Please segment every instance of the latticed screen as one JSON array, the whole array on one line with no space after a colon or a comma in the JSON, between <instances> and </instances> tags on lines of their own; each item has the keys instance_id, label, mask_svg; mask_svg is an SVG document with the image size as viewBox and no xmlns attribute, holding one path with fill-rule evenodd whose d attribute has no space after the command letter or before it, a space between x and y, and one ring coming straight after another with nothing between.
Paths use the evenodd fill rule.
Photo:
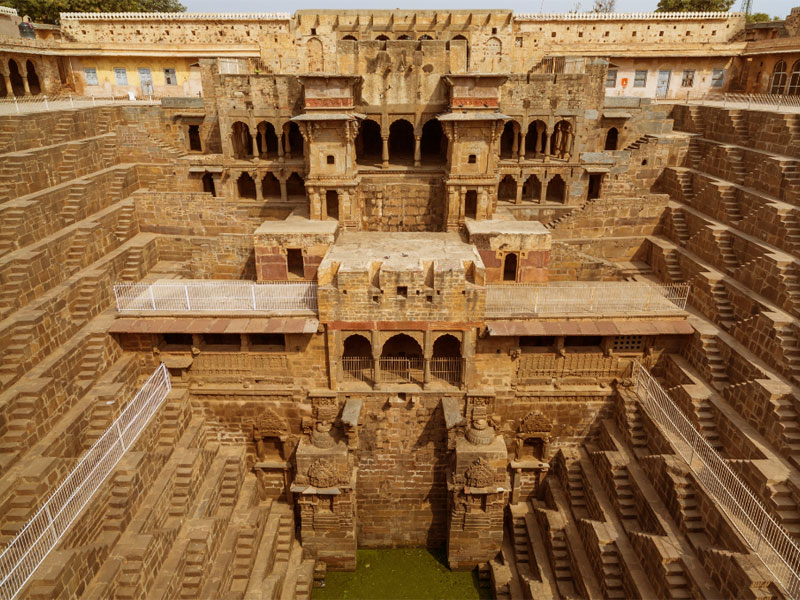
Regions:
<instances>
[{"instance_id":1,"label":"latticed screen","mask_svg":"<svg viewBox=\"0 0 800 600\"><path fill-rule=\"evenodd\" d=\"M616 336L614 340L613 349L614 351L623 352L634 352L641 351L643 344L643 336L639 335L623 335L621 336Z\"/></svg>"}]
</instances>

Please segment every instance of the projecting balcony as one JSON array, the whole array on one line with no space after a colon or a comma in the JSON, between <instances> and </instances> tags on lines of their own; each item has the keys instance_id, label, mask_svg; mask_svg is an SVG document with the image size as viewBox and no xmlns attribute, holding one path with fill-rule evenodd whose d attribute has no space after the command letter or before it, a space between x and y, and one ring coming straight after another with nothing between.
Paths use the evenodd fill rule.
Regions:
<instances>
[{"instance_id":1,"label":"projecting balcony","mask_svg":"<svg viewBox=\"0 0 800 600\"><path fill-rule=\"evenodd\" d=\"M632 281L628 282L553 282L545 285L531 284L506 284L488 285L486 289L486 318L575 317L606 317L615 316L628 317L684 314L689 288L687 284L654 285L649 283Z\"/></svg>"},{"instance_id":2,"label":"projecting balcony","mask_svg":"<svg viewBox=\"0 0 800 600\"><path fill-rule=\"evenodd\" d=\"M114 285L117 309L121 313L165 314L176 313L249 313L294 314L304 315L317 313L317 283L308 281L259 283L247 281L191 280L166 280L149 283L118 283Z\"/></svg>"}]
</instances>

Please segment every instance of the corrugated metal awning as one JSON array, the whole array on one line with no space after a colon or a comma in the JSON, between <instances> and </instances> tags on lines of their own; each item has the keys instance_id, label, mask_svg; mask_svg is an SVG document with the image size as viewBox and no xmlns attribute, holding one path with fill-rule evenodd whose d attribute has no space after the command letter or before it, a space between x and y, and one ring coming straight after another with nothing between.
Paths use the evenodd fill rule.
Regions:
<instances>
[{"instance_id":1,"label":"corrugated metal awning","mask_svg":"<svg viewBox=\"0 0 800 600\"><path fill-rule=\"evenodd\" d=\"M187 333L198 334L213 333L217 334L232 333L248 333L255 334L266 333L311 334L316 332L319 325L319 320L311 318L248 318L188 317L125 317L116 319L109 329L109 333Z\"/></svg>"},{"instance_id":2,"label":"corrugated metal awning","mask_svg":"<svg viewBox=\"0 0 800 600\"><path fill-rule=\"evenodd\" d=\"M512 336L582 336L639 335L691 335L695 330L687 320L631 320L618 319L614 320L578 320L566 321L544 320L510 321L487 321L487 329L489 336L495 337Z\"/></svg>"}]
</instances>

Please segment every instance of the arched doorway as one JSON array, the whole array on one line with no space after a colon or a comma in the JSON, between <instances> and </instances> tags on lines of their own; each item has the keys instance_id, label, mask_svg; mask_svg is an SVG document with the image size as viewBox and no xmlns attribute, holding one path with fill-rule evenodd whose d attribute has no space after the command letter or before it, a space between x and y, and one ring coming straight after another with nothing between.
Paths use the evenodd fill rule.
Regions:
<instances>
[{"instance_id":1,"label":"arched doorway","mask_svg":"<svg viewBox=\"0 0 800 600\"><path fill-rule=\"evenodd\" d=\"M448 142L438 119L431 119L423 125L420 145L422 162L429 164L440 164L446 161Z\"/></svg>"},{"instance_id":2,"label":"arched doorway","mask_svg":"<svg viewBox=\"0 0 800 600\"><path fill-rule=\"evenodd\" d=\"M286 182L287 196L290 200L306 199L305 189L303 180L298 173L292 173Z\"/></svg>"},{"instance_id":3,"label":"arched doorway","mask_svg":"<svg viewBox=\"0 0 800 600\"><path fill-rule=\"evenodd\" d=\"M534 120L528 127L525 139L525 156L532 155L545 154L547 145L547 126L542 120Z\"/></svg>"},{"instance_id":4,"label":"arched doorway","mask_svg":"<svg viewBox=\"0 0 800 600\"><path fill-rule=\"evenodd\" d=\"M257 124L257 130L256 141L260 158L276 158L278 154L278 140L275 129L271 122L263 121Z\"/></svg>"},{"instance_id":5,"label":"arched doorway","mask_svg":"<svg viewBox=\"0 0 800 600\"><path fill-rule=\"evenodd\" d=\"M547 183L546 194L546 202L559 203L563 204L565 201L565 196L566 186L564 181L560 175L556 175Z\"/></svg>"},{"instance_id":6,"label":"arched doorway","mask_svg":"<svg viewBox=\"0 0 800 600\"><path fill-rule=\"evenodd\" d=\"M294 122L289 122L288 127L288 137L285 132L283 137L284 145L284 153L286 158L296 158L303 157L304 149L304 141L298 125Z\"/></svg>"},{"instance_id":7,"label":"arched doorway","mask_svg":"<svg viewBox=\"0 0 800 600\"><path fill-rule=\"evenodd\" d=\"M307 43L308 70L311 72L322 72L324 69L324 55L322 42L316 38L312 38Z\"/></svg>"},{"instance_id":8,"label":"arched doorway","mask_svg":"<svg viewBox=\"0 0 800 600\"><path fill-rule=\"evenodd\" d=\"M465 57L465 70L469 72L470 66L470 50L469 43L466 37L462 35L457 35L452 38L452 41L464 41L466 50Z\"/></svg>"},{"instance_id":9,"label":"arched doorway","mask_svg":"<svg viewBox=\"0 0 800 600\"><path fill-rule=\"evenodd\" d=\"M517 184L515 179L510 175L505 175L498 185L498 200L503 201L516 202Z\"/></svg>"},{"instance_id":10,"label":"arched doorway","mask_svg":"<svg viewBox=\"0 0 800 600\"><path fill-rule=\"evenodd\" d=\"M365 119L362 123L356 141L356 152L357 162L365 164L374 164L381 162L382 150L381 128L378 123L370 119Z\"/></svg>"},{"instance_id":11,"label":"arched doorway","mask_svg":"<svg viewBox=\"0 0 800 600\"><path fill-rule=\"evenodd\" d=\"M571 151L572 143L572 124L565 120L561 120L555 125L551 139L550 151L551 155L564 159L568 158Z\"/></svg>"},{"instance_id":12,"label":"arched doorway","mask_svg":"<svg viewBox=\"0 0 800 600\"><path fill-rule=\"evenodd\" d=\"M512 252L505 255L503 263L503 282L517 282L518 255Z\"/></svg>"},{"instance_id":13,"label":"arched doorway","mask_svg":"<svg viewBox=\"0 0 800 600\"><path fill-rule=\"evenodd\" d=\"M372 346L370 341L365 336L358 334L354 334L349 336L344 340L342 358L342 368L345 381L353 381L371 383L373 382L373 369Z\"/></svg>"},{"instance_id":14,"label":"arched doorway","mask_svg":"<svg viewBox=\"0 0 800 600\"><path fill-rule=\"evenodd\" d=\"M386 35L382 34L375 37L376 41L389 41L390 38Z\"/></svg>"},{"instance_id":15,"label":"arched doorway","mask_svg":"<svg viewBox=\"0 0 800 600\"><path fill-rule=\"evenodd\" d=\"M255 182L249 173L243 172L237 181L238 197L245 199L255 199L257 198Z\"/></svg>"},{"instance_id":16,"label":"arched doorway","mask_svg":"<svg viewBox=\"0 0 800 600\"><path fill-rule=\"evenodd\" d=\"M493 72L495 68L499 66L501 60L502 50L502 43L497 37L491 37L487 42L486 46L487 56L487 60L489 67L488 71Z\"/></svg>"},{"instance_id":17,"label":"arched doorway","mask_svg":"<svg viewBox=\"0 0 800 600\"><path fill-rule=\"evenodd\" d=\"M216 195L215 184L213 176L211 173L206 172L202 177L203 191L210 194L215 197Z\"/></svg>"},{"instance_id":18,"label":"arched doorway","mask_svg":"<svg viewBox=\"0 0 800 600\"><path fill-rule=\"evenodd\" d=\"M770 87L770 94L779 95L783 94L787 78L786 67L786 63L784 60L780 60L774 66L771 78Z\"/></svg>"},{"instance_id":19,"label":"arched doorway","mask_svg":"<svg viewBox=\"0 0 800 600\"><path fill-rule=\"evenodd\" d=\"M477 219L477 190L468 190L465 195L464 206L464 214L465 218Z\"/></svg>"},{"instance_id":20,"label":"arched doorway","mask_svg":"<svg viewBox=\"0 0 800 600\"><path fill-rule=\"evenodd\" d=\"M281 196L281 189L280 182L273 173L269 172L263 177L261 182L262 188L262 197L266 200L280 200Z\"/></svg>"},{"instance_id":21,"label":"arched doorway","mask_svg":"<svg viewBox=\"0 0 800 600\"><path fill-rule=\"evenodd\" d=\"M613 127L608 130L605 142L605 151L612 151L617 150L618 142L618 132L617 128Z\"/></svg>"},{"instance_id":22,"label":"arched doorway","mask_svg":"<svg viewBox=\"0 0 800 600\"><path fill-rule=\"evenodd\" d=\"M389 135L389 158L390 162L404 164L408 164L413 162L414 145L414 129L410 122L404 119L399 119L391 124Z\"/></svg>"},{"instance_id":23,"label":"arched doorway","mask_svg":"<svg viewBox=\"0 0 800 600\"><path fill-rule=\"evenodd\" d=\"M433 39L434 38L427 34L424 34L419 37L419 41L432 41Z\"/></svg>"},{"instance_id":24,"label":"arched doorway","mask_svg":"<svg viewBox=\"0 0 800 600\"><path fill-rule=\"evenodd\" d=\"M409 40L411 39L409 35L405 34L401 34L403 35L398 36L397 40Z\"/></svg>"},{"instance_id":25,"label":"arched doorway","mask_svg":"<svg viewBox=\"0 0 800 600\"><path fill-rule=\"evenodd\" d=\"M505 123L500 142L500 158L515 158L518 149L517 144L518 138L519 124L515 121L509 121Z\"/></svg>"},{"instance_id":26,"label":"arched doorway","mask_svg":"<svg viewBox=\"0 0 800 600\"><path fill-rule=\"evenodd\" d=\"M796 60L793 65L786 94L790 95L800 95L800 60Z\"/></svg>"},{"instance_id":27,"label":"arched doorway","mask_svg":"<svg viewBox=\"0 0 800 600\"><path fill-rule=\"evenodd\" d=\"M253 157L252 150L252 138L249 130L249 126L241 121L233 122L232 128L231 139L234 158L241 159L248 159Z\"/></svg>"},{"instance_id":28,"label":"arched doorway","mask_svg":"<svg viewBox=\"0 0 800 600\"><path fill-rule=\"evenodd\" d=\"M344 40L349 41L357 41L357 39L355 36L351 35L346 35L342 38L343 42Z\"/></svg>"},{"instance_id":29,"label":"arched doorway","mask_svg":"<svg viewBox=\"0 0 800 600\"><path fill-rule=\"evenodd\" d=\"M335 190L327 190L325 195L326 209L326 213L327 217L337 220L339 219L339 193Z\"/></svg>"},{"instance_id":30,"label":"arched doorway","mask_svg":"<svg viewBox=\"0 0 800 600\"><path fill-rule=\"evenodd\" d=\"M423 351L418 342L412 337L406 334L397 334L388 339L383 345L380 359L381 373L381 380L390 383L415 383L421 385L423 381Z\"/></svg>"},{"instance_id":31,"label":"arched doorway","mask_svg":"<svg viewBox=\"0 0 800 600\"><path fill-rule=\"evenodd\" d=\"M41 94L41 88L39 79L35 69L34 63L30 60L26 60L26 65L28 85L29 90L32 95L37 95Z\"/></svg>"},{"instance_id":32,"label":"arched doorway","mask_svg":"<svg viewBox=\"0 0 800 600\"><path fill-rule=\"evenodd\" d=\"M21 97L25 95L25 89L22 77L20 73L19 68L15 60L9 59L8 63L9 67L9 78L14 96Z\"/></svg>"},{"instance_id":33,"label":"arched doorway","mask_svg":"<svg viewBox=\"0 0 800 600\"><path fill-rule=\"evenodd\" d=\"M433 350L430 367L431 378L442 381L451 385L460 386L462 379L462 367L461 344L459 340L452 334L446 334L437 338L433 345Z\"/></svg>"},{"instance_id":34,"label":"arched doorway","mask_svg":"<svg viewBox=\"0 0 800 600\"><path fill-rule=\"evenodd\" d=\"M542 189L540 179L535 175L530 175L527 179L523 186L522 195L522 199L525 200L537 203L541 203L541 193Z\"/></svg>"}]
</instances>

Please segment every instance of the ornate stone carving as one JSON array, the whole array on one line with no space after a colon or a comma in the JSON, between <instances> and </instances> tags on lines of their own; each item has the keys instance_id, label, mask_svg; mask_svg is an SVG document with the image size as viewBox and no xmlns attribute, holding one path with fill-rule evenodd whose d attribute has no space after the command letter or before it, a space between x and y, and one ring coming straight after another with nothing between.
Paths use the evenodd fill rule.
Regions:
<instances>
[{"instance_id":1,"label":"ornate stone carving","mask_svg":"<svg viewBox=\"0 0 800 600\"><path fill-rule=\"evenodd\" d=\"M314 400L314 411L315 423L310 435L310 439L313 445L319 448L330 448L334 446L336 441L331 431L335 420L338 414L338 404L335 398L318 398Z\"/></svg>"},{"instance_id":2,"label":"ornate stone carving","mask_svg":"<svg viewBox=\"0 0 800 600\"><path fill-rule=\"evenodd\" d=\"M488 487L494 484L495 480L495 474L488 465L485 460L479 458L468 467L465 474L467 485L471 487L481 488Z\"/></svg>"},{"instance_id":3,"label":"ornate stone carving","mask_svg":"<svg viewBox=\"0 0 800 600\"><path fill-rule=\"evenodd\" d=\"M282 438L286 436L288 428L285 421L276 413L272 409L267 409L253 422L253 435L255 440L259 440L268 437Z\"/></svg>"},{"instance_id":4,"label":"ornate stone carving","mask_svg":"<svg viewBox=\"0 0 800 600\"><path fill-rule=\"evenodd\" d=\"M552 423L541 413L532 411L524 417L519 426L519 433L550 433L552 430Z\"/></svg>"},{"instance_id":5,"label":"ornate stone carving","mask_svg":"<svg viewBox=\"0 0 800 600\"><path fill-rule=\"evenodd\" d=\"M315 487L320 488L325 488L337 486L341 480L333 463L327 460L321 458L314 461L310 466L307 472L307 476L310 484Z\"/></svg>"}]
</instances>

